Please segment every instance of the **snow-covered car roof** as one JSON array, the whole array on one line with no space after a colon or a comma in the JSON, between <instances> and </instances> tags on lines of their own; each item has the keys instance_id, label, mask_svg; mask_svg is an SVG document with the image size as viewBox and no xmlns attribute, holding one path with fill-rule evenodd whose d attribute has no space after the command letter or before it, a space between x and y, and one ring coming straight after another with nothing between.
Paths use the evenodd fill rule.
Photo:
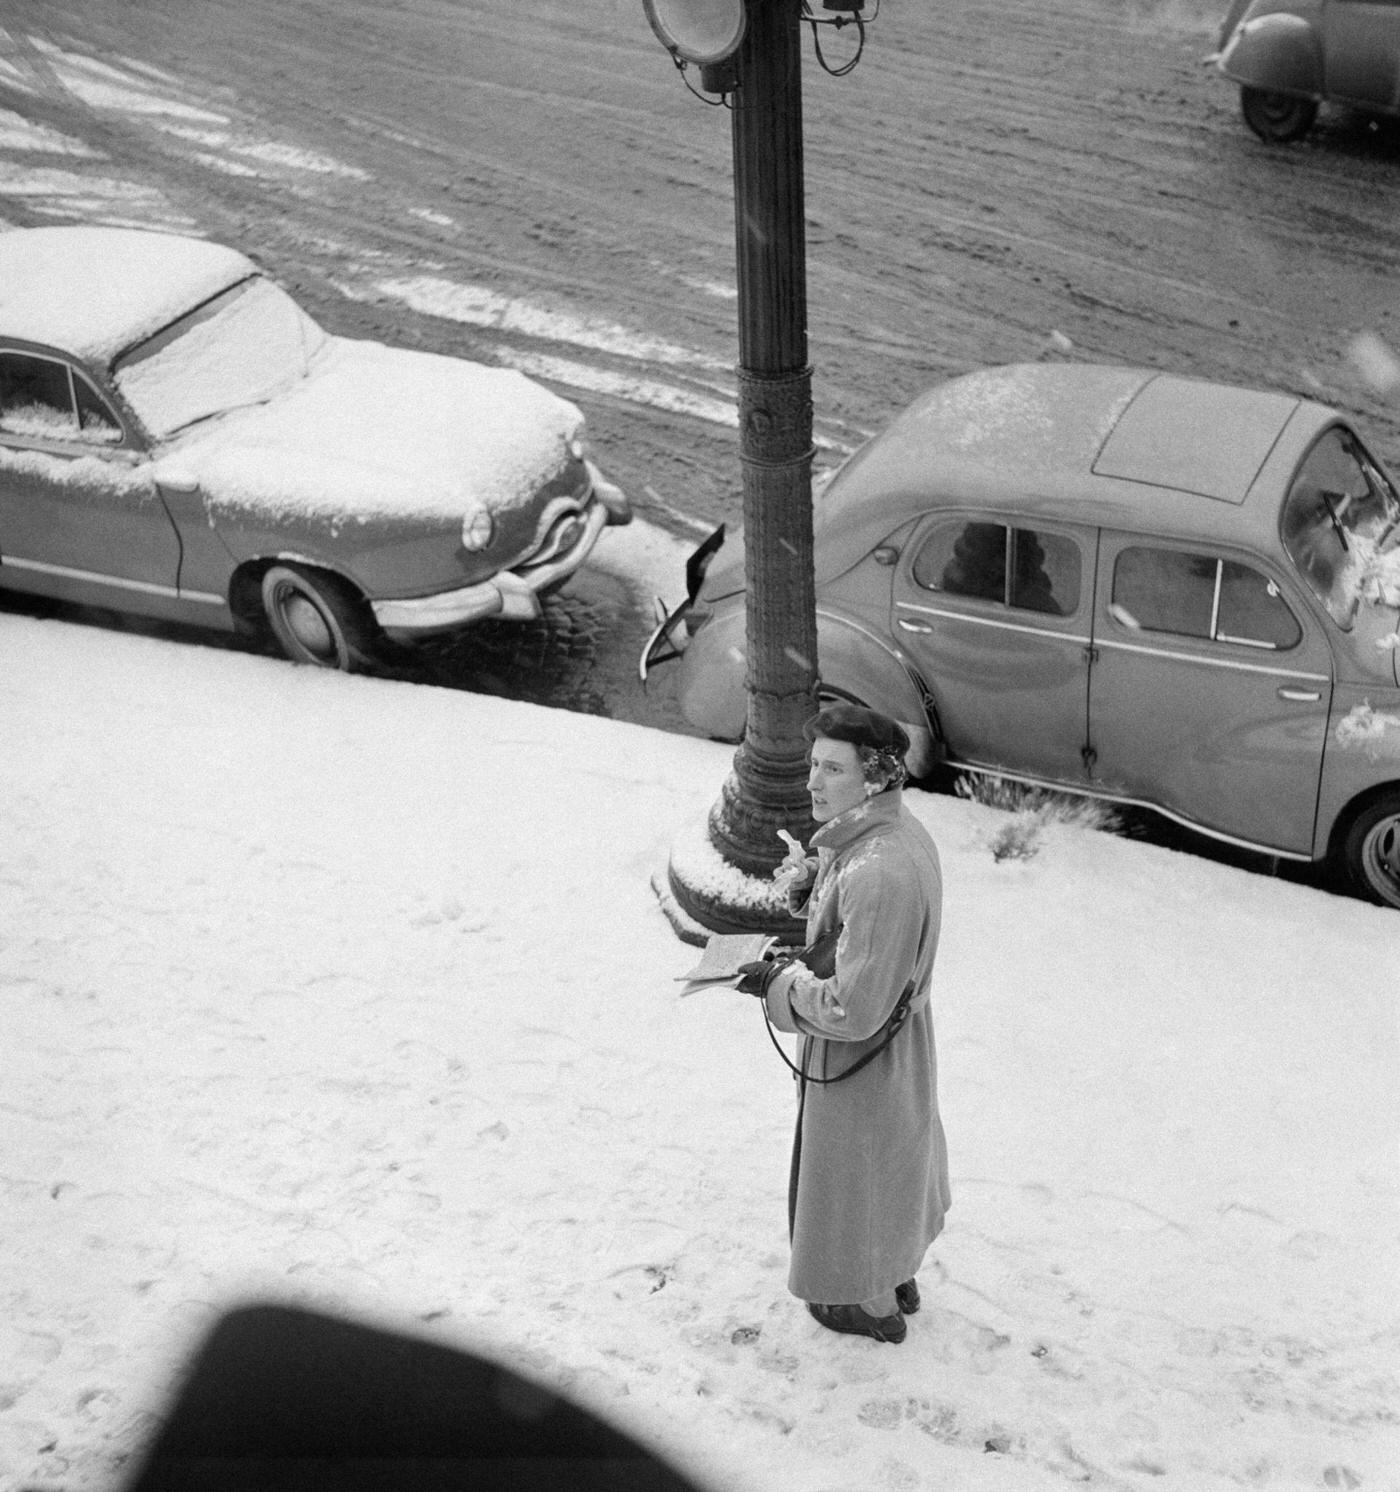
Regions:
<instances>
[{"instance_id":1,"label":"snow-covered car roof","mask_svg":"<svg viewBox=\"0 0 1400 1492\"><path fill-rule=\"evenodd\" d=\"M155 333L187 311L257 271L257 265L236 250L195 238L144 230L101 227L48 227L0 231L0 335L55 346L95 364L107 365L119 352Z\"/></svg>"},{"instance_id":2,"label":"snow-covered car roof","mask_svg":"<svg viewBox=\"0 0 1400 1492\"><path fill-rule=\"evenodd\" d=\"M1339 415L1333 408L1294 396L1190 379L1146 369L1092 364L1018 364L990 368L946 381L920 396L840 470L816 511L816 565L818 581L840 574L900 523L934 507L991 501L1045 517L1138 529L1144 526L1202 538L1208 533L1262 542L1277 531L1277 505L1246 500L1265 462L1285 445L1301 445ZM716 597L734 577L717 566L706 579L706 595Z\"/></svg>"}]
</instances>

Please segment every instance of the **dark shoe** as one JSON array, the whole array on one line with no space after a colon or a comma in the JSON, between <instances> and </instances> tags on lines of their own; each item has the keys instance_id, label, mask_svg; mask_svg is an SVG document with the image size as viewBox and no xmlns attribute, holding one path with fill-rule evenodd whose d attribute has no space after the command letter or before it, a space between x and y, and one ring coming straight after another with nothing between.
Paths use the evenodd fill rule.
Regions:
<instances>
[{"instance_id":1,"label":"dark shoe","mask_svg":"<svg viewBox=\"0 0 1400 1492\"><path fill-rule=\"evenodd\" d=\"M896 1299L900 1312L905 1315L911 1315L919 1311L921 1303L920 1291L914 1278L895 1287Z\"/></svg>"},{"instance_id":2,"label":"dark shoe","mask_svg":"<svg viewBox=\"0 0 1400 1492\"><path fill-rule=\"evenodd\" d=\"M810 1303L808 1308L811 1315L823 1326L835 1332L867 1336L896 1345L905 1339L907 1328L902 1315L898 1314L876 1318L858 1305L826 1305Z\"/></svg>"}]
</instances>

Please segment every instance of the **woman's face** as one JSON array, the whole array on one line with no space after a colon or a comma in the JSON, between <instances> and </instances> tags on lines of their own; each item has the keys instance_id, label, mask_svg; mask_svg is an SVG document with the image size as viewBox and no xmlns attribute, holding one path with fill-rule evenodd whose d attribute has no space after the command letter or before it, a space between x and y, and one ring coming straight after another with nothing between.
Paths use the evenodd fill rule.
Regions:
<instances>
[{"instance_id":1,"label":"woman's face","mask_svg":"<svg viewBox=\"0 0 1400 1492\"><path fill-rule=\"evenodd\" d=\"M808 789L812 802L812 817L822 824L866 799L864 771L855 746L848 742L818 737L811 747Z\"/></svg>"}]
</instances>

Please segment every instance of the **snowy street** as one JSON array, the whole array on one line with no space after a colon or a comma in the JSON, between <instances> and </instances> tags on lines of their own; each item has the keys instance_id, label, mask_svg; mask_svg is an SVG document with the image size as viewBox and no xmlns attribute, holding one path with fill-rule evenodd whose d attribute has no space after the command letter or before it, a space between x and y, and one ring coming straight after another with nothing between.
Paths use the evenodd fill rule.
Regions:
<instances>
[{"instance_id":1,"label":"snowy street","mask_svg":"<svg viewBox=\"0 0 1400 1492\"><path fill-rule=\"evenodd\" d=\"M1394 913L1094 832L1049 827L1031 860L995 862L988 844L1004 814L960 799L908 794L943 851L948 894L934 1000L955 1206L921 1276L926 1303L902 1347L829 1336L786 1293L785 1201L791 1086L748 1000L721 989L679 1000L675 980L695 959L663 918L649 883L678 833L707 811L729 766L729 748L597 718L20 617L0 617L0 814L5 1228L0 1250L0 1485L56 1492L109 1492L158 1413L183 1355L226 1305L252 1298L302 1303L485 1350L561 1388L732 1492L863 1492L872 1488L1397 1488L1397 1410L1397 947Z\"/></svg>"}]
</instances>

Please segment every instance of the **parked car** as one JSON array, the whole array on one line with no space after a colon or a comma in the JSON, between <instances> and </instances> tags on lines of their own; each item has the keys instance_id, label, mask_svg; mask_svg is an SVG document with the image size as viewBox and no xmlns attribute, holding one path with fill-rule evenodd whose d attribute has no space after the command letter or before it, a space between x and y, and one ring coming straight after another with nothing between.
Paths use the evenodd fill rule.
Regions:
<instances>
[{"instance_id":1,"label":"parked car","mask_svg":"<svg viewBox=\"0 0 1400 1492\"><path fill-rule=\"evenodd\" d=\"M940 764L1150 808L1215 838L1296 861L1334 860L1364 894L1400 907L1400 541L1400 496L1378 460L1343 414L1310 400L1124 367L1036 363L985 370L935 386L848 460L813 504L820 692L866 704L900 719L912 737L911 770L920 777ZM690 595L663 620L643 659L643 673L672 648L681 650L678 699L686 719L714 738L738 740L746 720L743 545L727 544L691 567Z\"/></svg>"},{"instance_id":2,"label":"parked car","mask_svg":"<svg viewBox=\"0 0 1400 1492\"><path fill-rule=\"evenodd\" d=\"M1313 127L1321 103L1338 103L1378 117L1400 115L1400 5L1387 0L1232 0L1220 27L1217 51L1207 58L1226 77L1240 85L1242 113L1247 124L1264 142L1277 143L1300 139Z\"/></svg>"},{"instance_id":3,"label":"parked car","mask_svg":"<svg viewBox=\"0 0 1400 1492\"><path fill-rule=\"evenodd\" d=\"M604 525L629 521L628 499L585 457L581 412L517 372L327 334L248 258L231 248L188 237L114 228L48 227L0 232L0 587L227 629L266 624L290 659L348 670L368 659L383 634L408 641L491 617L527 619L584 562Z\"/></svg>"}]
</instances>

